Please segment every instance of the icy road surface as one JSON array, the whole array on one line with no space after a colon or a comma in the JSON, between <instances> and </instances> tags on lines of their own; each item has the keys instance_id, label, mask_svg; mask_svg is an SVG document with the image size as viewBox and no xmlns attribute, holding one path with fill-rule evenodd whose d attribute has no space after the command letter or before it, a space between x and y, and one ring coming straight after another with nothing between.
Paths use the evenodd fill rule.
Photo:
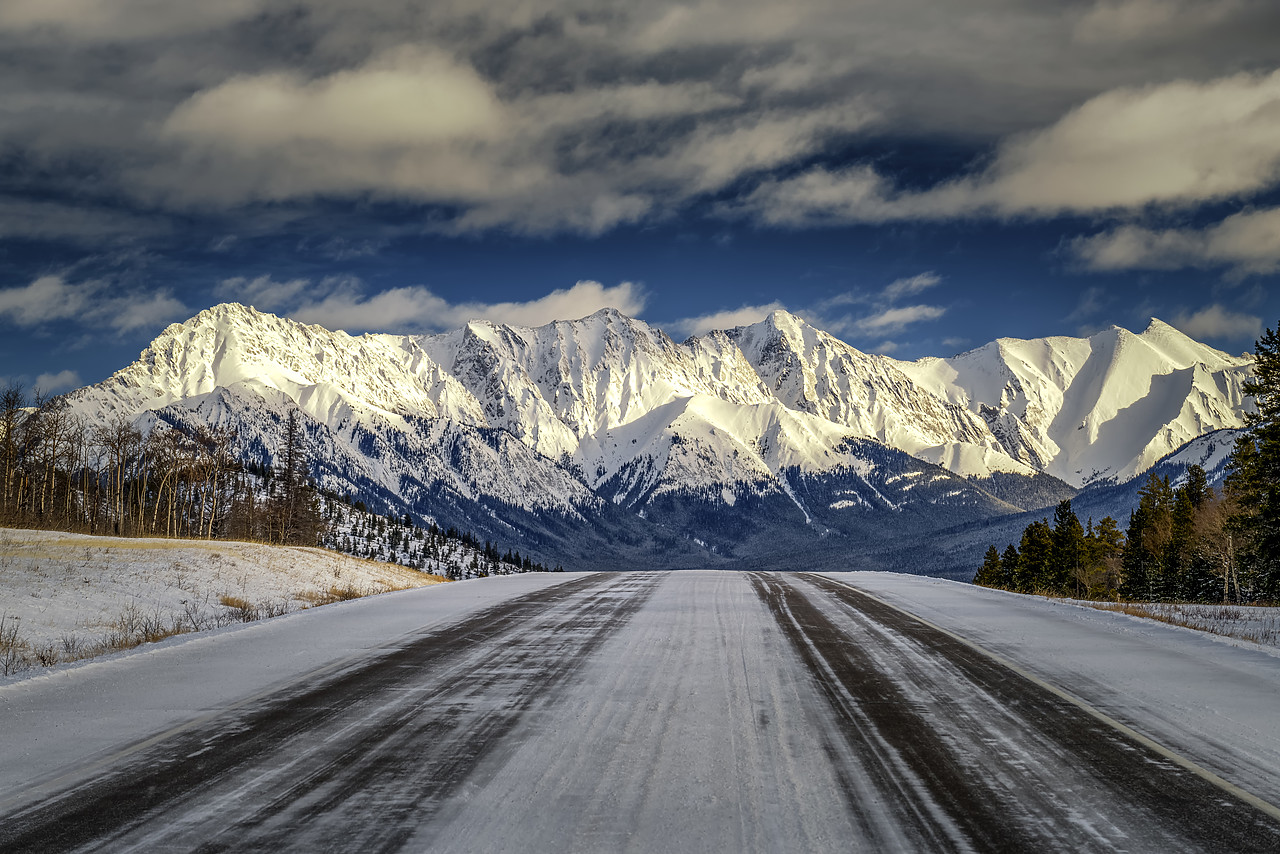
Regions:
<instances>
[{"instance_id":1,"label":"icy road surface","mask_svg":"<svg viewBox=\"0 0 1280 854\"><path fill-rule=\"evenodd\" d=\"M1011 601L983 623L989 592L858 574L846 577L705 572L493 579L383 596L172 643L0 687L0 851L584 851L1280 851L1280 812L1271 806L1275 712L1249 730L1250 696L1221 698L1216 741L1183 740L1169 708L1150 731L1141 718L1162 691L1202 700L1196 682L1213 662L1179 632L1157 637L1154 647L1182 660L1183 685L1113 691L1104 681L1125 669L1116 663L1073 663L1061 644L1105 637L1110 613L1061 620ZM1242 663L1235 674L1275 700L1280 659L1224 645L1220 652ZM999 633L1004 614L1019 633L1040 622L1058 658ZM1025 674L1018 652L1069 679L1074 699ZM1114 716L1160 742L1136 739L1089 709L1106 699ZM1146 642L1123 637L1118 654L1140 670ZM1009 668L951 632L1001 649L1019 668ZM932 613L925 624L879 597ZM1263 764L1243 762L1255 736Z\"/></svg>"}]
</instances>

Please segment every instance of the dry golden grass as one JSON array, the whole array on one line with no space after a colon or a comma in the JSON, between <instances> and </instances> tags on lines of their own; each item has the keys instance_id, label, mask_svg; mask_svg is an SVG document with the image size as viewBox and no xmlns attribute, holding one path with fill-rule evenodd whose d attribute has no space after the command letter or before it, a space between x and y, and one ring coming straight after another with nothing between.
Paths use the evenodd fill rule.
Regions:
<instances>
[{"instance_id":1,"label":"dry golden grass","mask_svg":"<svg viewBox=\"0 0 1280 854\"><path fill-rule=\"evenodd\" d=\"M359 588L349 585L340 586L332 585L327 590L321 591L309 590L294 594L294 598L301 601L307 602L309 607L315 607L342 601L347 601L388 591L385 589Z\"/></svg>"},{"instance_id":2,"label":"dry golden grass","mask_svg":"<svg viewBox=\"0 0 1280 854\"><path fill-rule=\"evenodd\" d=\"M1280 619L1272 606L1216 605L1193 603L1095 602L1079 603L1101 610L1110 611L1180 627L1271 646L1280 645Z\"/></svg>"},{"instance_id":3,"label":"dry golden grass","mask_svg":"<svg viewBox=\"0 0 1280 854\"><path fill-rule=\"evenodd\" d=\"M9 592L30 587L30 594L0 599L0 677L35 667L80 660L127 649L176 635L282 615L299 609L446 582L446 577L321 549L221 540L139 539L0 529L0 574L17 584ZM53 607L66 624L20 619ZM120 611L97 604L127 601Z\"/></svg>"}]
</instances>

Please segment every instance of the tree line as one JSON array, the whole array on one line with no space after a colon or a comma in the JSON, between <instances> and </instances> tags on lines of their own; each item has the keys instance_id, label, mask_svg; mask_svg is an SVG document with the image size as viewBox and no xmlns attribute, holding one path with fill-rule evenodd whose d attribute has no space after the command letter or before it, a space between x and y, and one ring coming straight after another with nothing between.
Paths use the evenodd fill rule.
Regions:
<instances>
[{"instance_id":1,"label":"tree line","mask_svg":"<svg viewBox=\"0 0 1280 854\"><path fill-rule=\"evenodd\" d=\"M36 394L29 401L22 386L14 384L0 394L0 527L20 527L133 537L229 539L288 545L322 546L352 554L434 570L456 578L535 571L558 571L510 550L501 555L496 544L480 542L473 533L431 526L417 530L409 516L383 518L369 512L362 502L320 491L312 479L306 432L296 410L286 416L273 466L237 458L235 431L201 426L187 428L160 423L146 435L122 416L94 425L72 412L64 398Z\"/></svg>"},{"instance_id":2,"label":"tree line","mask_svg":"<svg viewBox=\"0 0 1280 854\"><path fill-rule=\"evenodd\" d=\"M1254 377L1242 387L1255 401L1256 411L1246 415L1247 429L1236 442L1220 489L1210 485L1203 467L1188 465L1185 478L1175 488L1165 476L1148 475L1123 535L1111 517L1082 528L1068 501L1059 503L1051 526L1047 518L1028 524L1018 545L1009 544L1002 553L992 544L973 581L977 584L1021 592L1151 601L1280 602L1280 336L1269 328L1257 342Z\"/></svg>"},{"instance_id":3,"label":"tree line","mask_svg":"<svg viewBox=\"0 0 1280 854\"><path fill-rule=\"evenodd\" d=\"M453 526L442 528L433 521L423 527L415 525L412 516L380 515L369 512L362 501L339 497L333 493L324 493L322 502L326 528L319 541L323 547L360 557L394 563L441 575L453 580L532 572L564 572L562 565L551 567L509 548L503 554L496 543L481 540L469 531L461 531Z\"/></svg>"},{"instance_id":4,"label":"tree line","mask_svg":"<svg viewBox=\"0 0 1280 854\"><path fill-rule=\"evenodd\" d=\"M236 495L241 469L230 453L234 434L217 428L196 430L156 429L146 436L122 417L94 425L70 411L65 399L37 394L29 402L21 385L10 385L0 396L0 525L122 535L213 538L224 533Z\"/></svg>"},{"instance_id":5,"label":"tree line","mask_svg":"<svg viewBox=\"0 0 1280 854\"><path fill-rule=\"evenodd\" d=\"M234 456L235 431L213 427L182 428L161 424L146 434L120 415L104 423L91 424L70 410L65 398L37 394L29 402L21 385L10 385L0 396L0 525L111 535L214 539L231 538L282 544L315 544L321 522L308 472L302 429L294 413L289 418L269 489L263 494L261 477L256 477Z\"/></svg>"}]
</instances>

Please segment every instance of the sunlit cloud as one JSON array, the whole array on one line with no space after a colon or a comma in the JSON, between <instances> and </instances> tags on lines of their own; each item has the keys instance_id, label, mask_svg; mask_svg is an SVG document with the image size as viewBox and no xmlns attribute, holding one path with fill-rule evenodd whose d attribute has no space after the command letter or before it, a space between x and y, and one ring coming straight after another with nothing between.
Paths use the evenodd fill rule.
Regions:
<instances>
[{"instance_id":1,"label":"sunlit cloud","mask_svg":"<svg viewBox=\"0 0 1280 854\"><path fill-rule=\"evenodd\" d=\"M940 285L944 278L930 271L913 276L897 279L879 291L850 291L834 294L810 304L789 307L780 301L721 310L664 324L665 329L679 335L702 335L714 330L725 330L757 323L776 310L790 311L811 325L831 334L864 344L887 335L897 335L913 325L940 319L946 312L946 307L931 305L897 305L898 300ZM901 346L897 341L881 340L871 348L878 352L886 353ZM861 310L849 311L851 307Z\"/></svg>"},{"instance_id":2,"label":"sunlit cloud","mask_svg":"<svg viewBox=\"0 0 1280 854\"><path fill-rule=\"evenodd\" d=\"M241 277L223 280L217 291L224 298L254 303L257 307L286 314L302 322L353 332L436 332L458 328L473 320L484 320L516 326L540 326L557 320L576 319L610 307L628 315L639 315L647 301L642 287L627 281L611 287L592 281L581 281L569 288L557 289L533 300L492 302L450 302L422 286L399 287L372 293L358 278L336 277L315 282L305 279L277 281L265 276L251 279Z\"/></svg>"},{"instance_id":3,"label":"sunlit cloud","mask_svg":"<svg viewBox=\"0 0 1280 854\"><path fill-rule=\"evenodd\" d=\"M126 291L102 280L89 280L72 284L59 275L46 275L36 279L27 285L0 290L0 319L19 327L32 328L54 323L74 322L86 327L104 327L121 333L154 326L181 318L187 311L186 306L167 291Z\"/></svg>"},{"instance_id":4,"label":"sunlit cloud","mask_svg":"<svg viewBox=\"0 0 1280 854\"><path fill-rule=\"evenodd\" d=\"M1104 271L1136 269L1177 269L1185 267L1228 267L1241 274L1273 272L1280 268L1280 208L1242 211L1208 227L1159 229L1127 224L1091 237L1077 239L1070 244L1069 251L1088 269Z\"/></svg>"},{"instance_id":5,"label":"sunlit cloud","mask_svg":"<svg viewBox=\"0 0 1280 854\"><path fill-rule=\"evenodd\" d=\"M36 378L34 387L42 393L57 393L81 386L83 382L78 372L69 369L53 373L43 373Z\"/></svg>"},{"instance_id":6,"label":"sunlit cloud","mask_svg":"<svg viewBox=\"0 0 1280 854\"><path fill-rule=\"evenodd\" d=\"M1149 205L1186 206L1261 192L1280 180L1280 70L1266 75L1241 74L1206 82L1177 81L1153 86L1119 88L1096 96L1047 127L1004 139L991 163L976 174L956 178L919 191L902 190L866 163L842 169L819 166L786 179L763 181L736 209L773 223L798 225L828 222L883 222L907 219L944 219L967 216L1037 216L1141 210Z\"/></svg>"},{"instance_id":7,"label":"sunlit cloud","mask_svg":"<svg viewBox=\"0 0 1280 854\"><path fill-rule=\"evenodd\" d=\"M678 320L663 324L664 329L677 337L699 336L715 330L726 330L754 324L763 320L771 313L778 310L785 310L785 306L778 300L767 304L742 306Z\"/></svg>"},{"instance_id":8,"label":"sunlit cloud","mask_svg":"<svg viewBox=\"0 0 1280 854\"><path fill-rule=\"evenodd\" d=\"M1228 310L1219 304L1212 304L1190 313L1185 312L1177 314L1171 321L1174 326L1189 336L1198 340L1210 338L1242 340L1247 339L1252 340L1257 338L1262 330L1262 320L1258 317Z\"/></svg>"},{"instance_id":9,"label":"sunlit cloud","mask_svg":"<svg viewBox=\"0 0 1280 854\"><path fill-rule=\"evenodd\" d=\"M0 317L18 326L30 327L53 321L65 320L81 314L100 288L94 283L88 283L78 286L70 285L59 276L47 275L38 278L27 285L0 290Z\"/></svg>"},{"instance_id":10,"label":"sunlit cloud","mask_svg":"<svg viewBox=\"0 0 1280 854\"><path fill-rule=\"evenodd\" d=\"M902 331L908 326L919 322L935 320L943 316L947 310L943 307L928 305L916 305L891 308L852 321L852 328L864 335L890 334Z\"/></svg>"},{"instance_id":11,"label":"sunlit cloud","mask_svg":"<svg viewBox=\"0 0 1280 854\"><path fill-rule=\"evenodd\" d=\"M884 299L893 302L901 298L914 295L938 285L942 282L942 276L930 271L916 275L896 280L886 287L883 292Z\"/></svg>"},{"instance_id":12,"label":"sunlit cloud","mask_svg":"<svg viewBox=\"0 0 1280 854\"><path fill-rule=\"evenodd\" d=\"M1224 75L1225 69L1274 69L1274 53L1254 45L1217 49L1215 35L1273 27L1277 12L1254 0L1108 0L1070 5L1009 3L993 16L968 3L882 0L840 5L829 0L656 2L622 13L600 0L582 0L570 9L558 0L367 4L358 15L333 0L299 0L294 18L264 0L185 5L144 0L10 0L0 6L0 42L71 57L66 74L29 70L0 85L0 143L36 164L93 163L94 191L156 214L241 210L246 206L387 200L419 205L422 227L441 233L599 234L623 225L661 221L701 205L762 223L780 225L1113 212L1248 196L1277 182L1277 72ZM992 153L973 170L909 189L878 169L874 139L887 135L963 136ZM117 232L107 208L65 221L85 234ZM1168 39L1192 40L1198 49L1178 52L1180 81L1168 77ZM78 194L87 185L67 169L64 190ZM59 217L43 216L34 228L57 228Z\"/></svg>"}]
</instances>

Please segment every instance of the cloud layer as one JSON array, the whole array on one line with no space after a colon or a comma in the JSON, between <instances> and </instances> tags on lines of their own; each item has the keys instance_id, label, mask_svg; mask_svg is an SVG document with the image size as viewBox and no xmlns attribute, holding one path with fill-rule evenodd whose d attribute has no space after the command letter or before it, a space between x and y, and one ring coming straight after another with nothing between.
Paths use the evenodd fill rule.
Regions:
<instances>
[{"instance_id":1,"label":"cloud layer","mask_svg":"<svg viewBox=\"0 0 1280 854\"><path fill-rule=\"evenodd\" d=\"M774 223L796 225L817 222L880 222L909 219L942 219L974 215L1039 217L1140 211L1151 206L1180 207L1258 194L1280 183L1280 70L1264 75L1239 74L1202 83L1182 81L1108 91L1089 100L1049 126L1004 139L989 164L973 173L918 191L900 189L869 164L834 170L824 165L781 180L765 181L751 193L740 209Z\"/></svg>"},{"instance_id":2,"label":"cloud layer","mask_svg":"<svg viewBox=\"0 0 1280 854\"><path fill-rule=\"evenodd\" d=\"M130 292L103 280L89 280L73 284L59 275L45 275L23 286L0 289L0 320L21 328L31 328L73 321L86 328L105 327L118 333L150 328L169 321L182 319L188 309L168 291Z\"/></svg>"},{"instance_id":3,"label":"cloud layer","mask_svg":"<svg viewBox=\"0 0 1280 854\"><path fill-rule=\"evenodd\" d=\"M1227 266L1241 273L1270 273L1280 269L1280 208L1247 209L1210 226L1202 228L1154 228L1137 225L1124 225L1095 236L1074 240L1070 248L1072 253L1089 269L1103 271Z\"/></svg>"},{"instance_id":4,"label":"cloud layer","mask_svg":"<svg viewBox=\"0 0 1280 854\"><path fill-rule=\"evenodd\" d=\"M1189 336L1198 340L1209 338L1222 338L1238 340L1256 340L1262 331L1262 321L1258 317L1228 310L1219 304L1212 304L1194 312L1183 312L1173 318L1172 324Z\"/></svg>"},{"instance_id":5,"label":"cloud layer","mask_svg":"<svg viewBox=\"0 0 1280 854\"><path fill-rule=\"evenodd\" d=\"M95 205L125 197L150 213L256 211L262 215L337 199L419 205L423 227L445 232L599 233L626 223L653 222L700 205L769 224L1106 213L1246 197L1277 184L1280 68L1280 9L1265 0L1109 0L1073 4L979 0L942 4L922 0L661 1L623 9L602 0L443 0L430 4L380 0L354 8L337 0L238 0L196 5L139 0L11 0L0 11L0 146L13 153L34 194L92 194ZM983 158L924 187L903 182L875 160L885 138L958 139ZM108 216L66 220L79 233L112 230ZM19 213L0 207L0 234L20 232ZM57 165L92 163L94 181Z\"/></svg>"},{"instance_id":6,"label":"cloud layer","mask_svg":"<svg viewBox=\"0 0 1280 854\"><path fill-rule=\"evenodd\" d=\"M438 332L458 328L472 320L480 319L517 326L541 326L556 320L581 318L604 308L614 308L630 316L642 313L646 299L641 288L627 281L611 287L592 281L581 281L569 288L555 290L534 300L487 303L478 301L451 303L422 286L395 288L373 293L358 279L338 278L313 282L304 278L280 282L265 276L253 279L235 278L224 280L217 289L222 298L250 303L263 310L285 313L298 320L348 332Z\"/></svg>"}]
</instances>

